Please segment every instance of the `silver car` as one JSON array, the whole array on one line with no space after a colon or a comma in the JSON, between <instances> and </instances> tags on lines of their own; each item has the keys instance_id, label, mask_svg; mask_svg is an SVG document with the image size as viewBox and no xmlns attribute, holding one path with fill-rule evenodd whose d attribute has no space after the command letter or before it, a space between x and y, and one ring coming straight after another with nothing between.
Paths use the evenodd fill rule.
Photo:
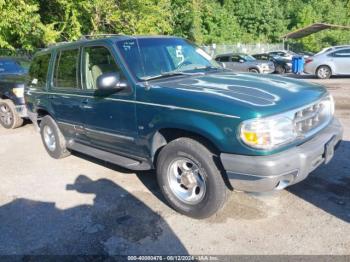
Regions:
<instances>
[{"instance_id":1,"label":"silver car","mask_svg":"<svg viewBox=\"0 0 350 262\"><path fill-rule=\"evenodd\" d=\"M314 75L321 79L325 79L329 78L334 75L350 75L350 46L334 46L336 47L325 48L320 52L313 56L305 60L304 71L306 73Z\"/></svg>"},{"instance_id":2,"label":"silver car","mask_svg":"<svg viewBox=\"0 0 350 262\"><path fill-rule=\"evenodd\" d=\"M275 70L274 64L270 61L263 61L257 60L252 56L246 54L240 53L231 53L229 54L225 54L219 55L214 59L218 62L225 68L231 69L235 71L242 72L265 73L273 73Z\"/></svg>"}]
</instances>

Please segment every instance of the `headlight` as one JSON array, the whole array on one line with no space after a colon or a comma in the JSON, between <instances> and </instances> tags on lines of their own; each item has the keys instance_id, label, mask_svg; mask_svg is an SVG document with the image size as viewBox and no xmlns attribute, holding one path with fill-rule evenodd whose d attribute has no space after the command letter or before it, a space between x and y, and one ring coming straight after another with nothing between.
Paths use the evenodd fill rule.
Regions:
<instances>
[{"instance_id":1,"label":"headlight","mask_svg":"<svg viewBox=\"0 0 350 262\"><path fill-rule=\"evenodd\" d=\"M25 97L24 96L24 89L23 87L19 87L17 88L13 88L12 91L15 96L19 98Z\"/></svg>"},{"instance_id":2,"label":"headlight","mask_svg":"<svg viewBox=\"0 0 350 262\"><path fill-rule=\"evenodd\" d=\"M283 116L277 116L266 118L256 119L245 121L241 124L240 131L240 136L243 142L249 146L253 147L253 148L269 150L281 145L286 144L294 140L297 136L294 127L293 120L287 117Z\"/></svg>"}]
</instances>

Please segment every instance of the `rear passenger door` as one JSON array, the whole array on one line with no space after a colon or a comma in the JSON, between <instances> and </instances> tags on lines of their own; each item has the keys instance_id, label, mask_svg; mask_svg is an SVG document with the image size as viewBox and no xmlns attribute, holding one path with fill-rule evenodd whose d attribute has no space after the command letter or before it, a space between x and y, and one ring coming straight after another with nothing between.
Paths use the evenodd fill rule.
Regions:
<instances>
[{"instance_id":1,"label":"rear passenger door","mask_svg":"<svg viewBox=\"0 0 350 262\"><path fill-rule=\"evenodd\" d=\"M54 64L52 80L50 84L48 99L52 109L53 115L61 130L66 137L71 138L78 142L88 143L88 141L85 135L84 128L84 109L82 106L86 97L82 88L79 71L80 63L80 48L70 48L57 51Z\"/></svg>"},{"instance_id":2,"label":"rear passenger door","mask_svg":"<svg viewBox=\"0 0 350 262\"><path fill-rule=\"evenodd\" d=\"M136 107L134 102L135 98L135 94L131 84L128 88L109 94L101 94L97 88L96 80L105 73L115 73L119 74L121 80L127 80L123 71L122 71L115 58L117 54L113 52L113 48L107 45L101 44L85 45L82 51L82 76L85 90L89 97L86 101L84 113L85 115L85 122L86 132L92 145L99 148L122 155L134 157L140 152L135 142L137 135L136 118L135 111Z\"/></svg>"}]
</instances>

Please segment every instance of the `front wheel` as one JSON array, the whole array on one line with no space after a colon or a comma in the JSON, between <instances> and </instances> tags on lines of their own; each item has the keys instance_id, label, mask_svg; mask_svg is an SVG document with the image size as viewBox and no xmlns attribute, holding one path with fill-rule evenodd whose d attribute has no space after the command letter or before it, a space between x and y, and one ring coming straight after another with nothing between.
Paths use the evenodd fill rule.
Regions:
<instances>
[{"instance_id":1,"label":"front wheel","mask_svg":"<svg viewBox=\"0 0 350 262\"><path fill-rule=\"evenodd\" d=\"M332 73L331 68L327 66L321 66L317 69L316 74L319 79L329 79L331 77Z\"/></svg>"},{"instance_id":2,"label":"front wheel","mask_svg":"<svg viewBox=\"0 0 350 262\"><path fill-rule=\"evenodd\" d=\"M14 129L19 127L23 125L23 120L17 113L15 105L11 100L7 99L5 100L0 100L0 123L4 128L9 129Z\"/></svg>"},{"instance_id":3,"label":"front wheel","mask_svg":"<svg viewBox=\"0 0 350 262\"><path fill-rule=\"evenodd\" d=\"M286 69L282 66L278 65L280 66L277 66L275 72L278 74L285 74L286 73Z\"/></svg>"},{"instance_id":4,"label":"front wheel","mask_svg":"<svg viewBox=\"0 0 350 262\"><path fill-rule=\"evenodd\" d=\"M215 155L211 152L202 144L195 140L188 138L180 138L171 142L162 149L157 160L157 179L162 192L164 196L171 206L177 211L185 215L196 218L205 218L211 216L223 206L226 200L227 192L228 191L220 171L215 162Z\"/></svg>"}]
</instances>

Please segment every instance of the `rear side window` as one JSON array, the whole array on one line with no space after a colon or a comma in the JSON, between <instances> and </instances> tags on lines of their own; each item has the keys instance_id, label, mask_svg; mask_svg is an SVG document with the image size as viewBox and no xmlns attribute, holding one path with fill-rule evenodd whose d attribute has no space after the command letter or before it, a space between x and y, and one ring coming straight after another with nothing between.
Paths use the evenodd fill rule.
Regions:
<instances>
[{"instance_id":1,"label":"rear side window","mask_svg":"<svg viewBox=\"0 0 350 262\"><path fill-rule=\"evenodd\" d=\"M42 55L39 55L34 58L31 64L29 71L29 75L31 83L34 86L43 88L46 86L47 80L48 69L51 57L51 54L46 54Z\"/></svg>"},{"instance_id":2,"label":"rear side window","mask_svg":"<svg viewBox=\"0 0 350 262\"><path fill-rule=\"evenodd\" d=\"M336 57L346 57L346 58L350 57L350 49L345 49L343 50L337 51L333 53L333 56Z\"/></svg>"},{"instance_id":3,"label":"rear side window","mask_svg":"<svg viewBox=\"0 0 350 262\"><path fill-rule=\"evenodd\" d=\"M63 50L58 52L55 63L55 68L53 82L54 87L59 88L67 88L72 89L79 88L78 71L79 53L79 49L72 49L68 50Z\"/></svg>"},{"instance_id":4,"label":"rear side window","mask_svg":"<svg viewBox=\"0 0 350 262\"><path fill-rule=\"evenodd\" d=\"M223 56L218 58L217 57L216 61L223 62L229 62L229 57L227 56Z\"/></svg>"}]
</instances>

